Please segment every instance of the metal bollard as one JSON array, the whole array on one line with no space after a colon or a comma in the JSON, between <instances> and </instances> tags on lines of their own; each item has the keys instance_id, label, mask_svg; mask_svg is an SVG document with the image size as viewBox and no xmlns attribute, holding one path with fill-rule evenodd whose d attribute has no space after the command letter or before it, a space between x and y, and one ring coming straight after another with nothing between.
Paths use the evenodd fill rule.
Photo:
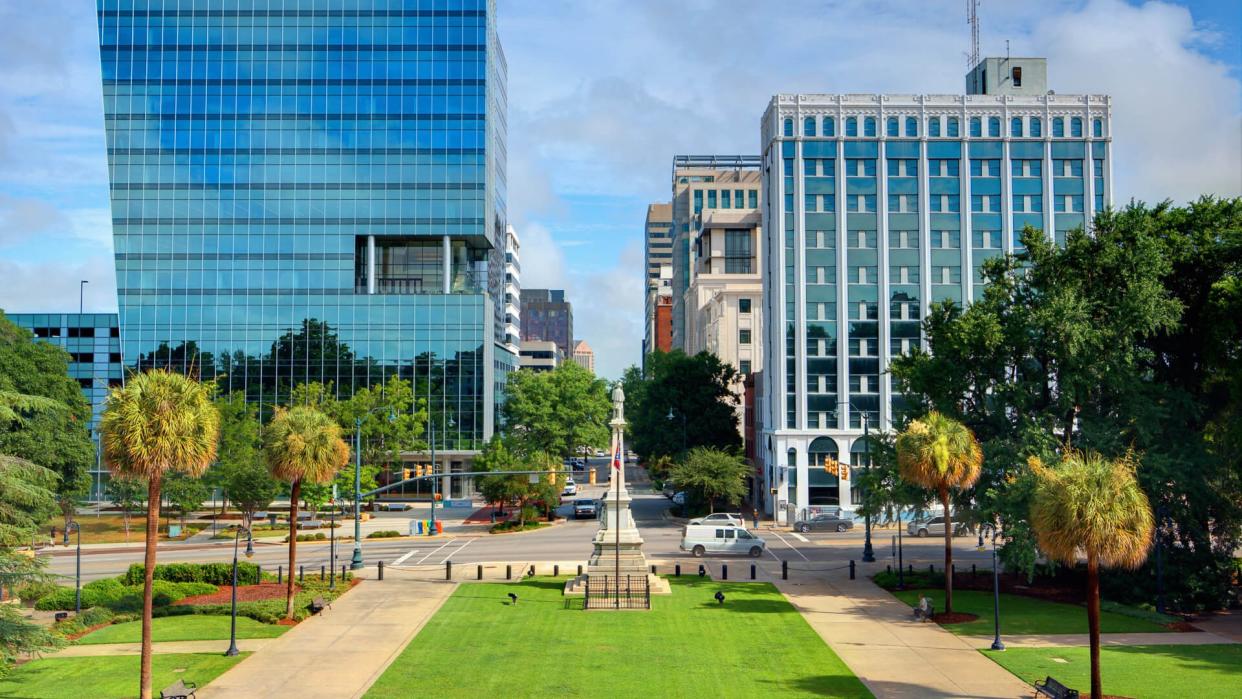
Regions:
<instances>
[{"instance_id":1,"label":"metal bollard","mask_svg":"<svg viewBox=\"0 0 1242 699\"><path fill-rule=\"evenodd\" d=\"M929 564L929 574L934 574L934 564Z\"/></svg>"},{"instance_id":2,"label":"metal bollard","mask_svg":"<svg viewBox=\"0 0 1242 699\"><path fill-rule=\"evenodd\" d=\"M657 573L657 569L655 564L651 565L651 571L650 571L653 575Z\"/></svg>"},{"instance_id":3,"label":"metal bollard","mask_svg":"<svg viewBox=\"0 0 1242 699\"><path fill-rule=\"evenodd\" d=\"M580 576L583 574L583 567L580 563L577 567L577 575Z\"/></svg>"},{"instance_id":4,"label":"metal bollard","mask_svg":"<svg viewBox=\"0 0 1242 699\"><path fill-rule=\"evenodd\" d=\"M277 583L279 584L283 582L283 566L278 566L278 578Z\"/></svg>"},{"instance_id":5,"label":"metal bollard","mask_svg":"<svg viewBox=\"0 0 1242 699\"><path fill-rule=\"evenodd\" d=\"M727 564L721 564L721 580L728 580L728 571Z\"/></svg>"},{"instance_id":6,"label":"metal bollard","mask_svg":"<svg viewBox=\"0 0 1242 699\"><path fill-rule=\"evenodd\" d=\"M483 566L478 564L477 569L477 580L482 580L483 578Z\"/></svg>"},{"instance_id":7,"label":"metal bollard","mask_svg":"<svg viewBox=\"0 0 1242 699\"><path fill-rule=\"evenodd\" d=\"M298 581L300 582L304 581L304 565L299 565Z\"/></svg>"},{"instance_id":8,"label":"metal bollard","mask_svg":"<svg viewBox=\"0 0 1242 699\"><path fill-rule=\"evenodd\" d=\"M908 564L908 572L909 574L913 574L913 566L912 564Z\"/></svg>"},{"instance_id":9,"label":"metal bollard","mask_svg":"<svg viewBox=\"0 0 1242 699\"><path fill-rule=\"evenodd\" d=\"M892 571L891 569L891 565L886 565L886 573L890 573L890 575Z\"/></svg>"},{"instance_id":10,"label":"metal bollard","mask_svg":"<svg viewBox=\"0 0 1242 699\"><path fill-rule=\"evenodd\" d=\"M512 565L506 565L505 574L506 580L512 580Z\"/></svg>"},{"instance_id":11,"label":"metal bollard","mask_svg":"<svg viewBox=\"0 0 1242 699\"><path fill-rule=\"evenodd\" d=\"M559 577L559 564L554 564L554 577Z\"/></svg>"},{"instance_id":12,"label":"metal bollard","mask_svg":"<svg viewBox=\"0 0 1242 699\"><path fill-rule=\"evenodd\" d=\"M382 560L377 563L378 570L377 579L381 582L384 578L384 563Z\"/></svg>"},{"instance_id":13,"label":"metal bollard","mask_svg":"<svg viewBox=\"0 0 1242 699\"><path fill-rule=\"evenodd\" d=\"M783 580L788 580L788 564L787 560L781 560L781 574Z\"/></svg>"},{"instance_id":14,"label":"metal bollard","mask_svg":"<svg viewBox=\"0 0 1242 699\"><path fill-rule=\"evenodd\" d=\"M750 566L750 579L755 581L756 577L756 565L752 563Z\"/></svg>"},{"instance_id":15,"label":"metal bollard","mask_svg":"<svg viewBox=\"0 0 1242 699\"><path fill-rule=\"evenodd\" d=\"M849 562L849 580L855 580L856 572L856 565L855 561L851 559Z\"/></svg>"},{"instance_id":16,"label":"metal bollard","mask_svg":"<svg viewBox=\"0 0 1242 699\"><path fill-rule=\"evenodd\" d=\"M680 577L681 573L681 568L680 564L675 564L675 572L674 570L675 577Z\"/></svg>"},{"instance_id":17,"label":"metal bollard","mask_svg":"<svg viewBox=\"0 0 1242 699\"><path fill-rule=\"evenodd\" d=\"M451 560L445 562L446 568L446 578L444 579L451 581L452 579L452 564Z\"/></svg>"},{"instance_id":18,"label":"metal bollard","mask_svg":"<svg viewBox=\"0 0 1242 699\"><path fill-rule=\"evenodd\" d=\"M327 579L326 578L326 565L321 565L321 580Z\"/></svg>"},{"instance_id":19,"label":"metal bollard","mask_svg":"<svg viewBox=\"0 0 1242 699\"><path fill-rule=\"evenodd\" d=\"M257 578L257 583L262 583L262 569L260 565L256 565Z\"/></svg>"},{"instance_id":20,"label":"metal bollard","mask_svg":"<svg viewBox=\"0 0 1242 699\"><path fill-rule=\"evenodd\" d=\"M531 564L529 570L529 576L533 577L534 576L536 575L536 568L534 564Z\"/></svg>"},{"instance_id":21,"label":"metal bollard","mask_svg":"<svg viewBox=\"0 0 1242 699\"><path fill-rule=\"evenodd\" d=\"M977 575L976 564L972 563L971 570L971 574L972 578L976 576Z\"/></svg>"},{"instance_id":22,"label":"metal bollard","mask_svg":"<svg viewBox=\"0 0 1242 699\"><path fill-rule=\"evenodd\" d=\"M895 557L897 554L896 536L894 534L891 538L891 556Z\"/></svg>"},{"instance_id":23,"label":"metal bollard","mask_svg":"<svg viewBox=\"0 0 1242 699\"><path fill-rule=\"evenodd\" d=\"M341 571L340 578L342 581L346 580L347 566L348 565L343 564L341 568Z\"/></svg>"}]
</instances>

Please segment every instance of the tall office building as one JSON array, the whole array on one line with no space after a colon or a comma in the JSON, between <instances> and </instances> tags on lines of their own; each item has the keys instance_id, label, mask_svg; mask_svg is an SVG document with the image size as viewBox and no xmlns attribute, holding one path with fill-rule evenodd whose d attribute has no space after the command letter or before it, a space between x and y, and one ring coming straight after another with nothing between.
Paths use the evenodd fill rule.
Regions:
<instances>
[{"instance_id":1,"label":"tall office building","mask_svg":"<svg viewBox=\"0 0 1242 699\"><path fill-rule=\"evenodd\" d=\"M717 212L728 216L741 211L758 209L760 173L760 159L756 156L674 156L672 172L672 336L672 348L693 351L690 324L696 322L697 306L686 299L696 273L697 246L703 231L704 212Z\"/></svg>"},{"instance_id":2,"label":"tall office building","mask_svg":"<svg viewBox=\"0 0 1242 699\"><path fill-rule=\"evenodd\" d=\"M520 352L521 336L521 329L520 241L516 230L511 225L506 228L505 261L504 310L505 314L504 339L506 348L516 357Z\"/></svg>"},{"instance_id":3,"label":"tall office building","mask_svg":"<svg viewBox=\"0 0 1242 699\"><path fill-rule=\"evenodd\" d=\"M573 354L573 316L571 303L566 300L564 290L548 289L527 289L522 292L521 301L521 333L523 341L550 341L555 343L562 358L571 358Z\"/></svg>"},{"instance_id":4,"label":"tall office building","mask_svg":"<svg viewBox=\"0 0 1242 699\"><path fill-rule=\"evenodd\" d=\"M109 388L123 385L124 372L117 315L112 313L13 313L5 316L18 326L30 331L36 339L63 347L70 355L68 375L77 381L91 406L90 431L98 451L98 423L105 405ZM103 497L103 490L109 476L98 456L91 470L92 482L89 497L96 499Z\"/></svg>"},{"instance_id":5,"label":"tall office building","mask_svg":"<svg viewBox=\"0 0 1242 699\"><path fill-rule=\"evenodd\" d=\"M667 352L667 347L659 348L656 339L658 335L656 311L661 296L671 292L672 256L672 233L671 204L657 203L648 206L645 222L644 251L646 275L644 289L644 327L643 356L657 349L663 349Z\"/></svg>"},{"instance_id":6,"label":"tall office building","mask_svg":"<svg viewBox=\"0 0 1242 699\"><path fill-rule=\"evenodd\" d=\"M767 504L786 517L816 505L856 504L848 472L828 473L825 463L861 464L863 417L872 430L889 428L905 402L895 394L887 370L891 358L924 344L920 324L932 302L948 298L965 304L982 295L981 265L986 259L1021 248L1021 232L1028 224L1060 243L1068 230L1086 225L1111 199L1111 99L1104 95L1061 95L1047 91L1046 62L1038 58L987 58L968 74L966 95L781 94L773 98L762 119L766 330L758 449L767 488L777 489Z\"/></svg>"},{"instance_id":7,"label":"tall office building","mask_svg":"<svg viewBox=\"0 0 1242 699\"><path fill-rule=\"evenodd\" d=\"M593 373L595 372L595 354L593 350L585 340L578 339L574 343L574 349L572 359L582 367Z\"/></svg>"},{"instance_id":8,"label":"tall office building","mask_svg":"<svg viewBox=\"0 0 1242 699\"><path fill-rule=\"evenodd\" d=\"M204 2L200 0L98 0L98 15L123 355L131 367L167 366L220 379L223 390L240 391L264 407L287 402L293 385L310 381L330 382L340 396L395 375L413 380L419 398L427 399L439 452L450 459L478 448L492 431L497 350L505 343L503 316L505 221L506 63L497 34L494 0L391 0Z\"/></svg>"}]
</instances>

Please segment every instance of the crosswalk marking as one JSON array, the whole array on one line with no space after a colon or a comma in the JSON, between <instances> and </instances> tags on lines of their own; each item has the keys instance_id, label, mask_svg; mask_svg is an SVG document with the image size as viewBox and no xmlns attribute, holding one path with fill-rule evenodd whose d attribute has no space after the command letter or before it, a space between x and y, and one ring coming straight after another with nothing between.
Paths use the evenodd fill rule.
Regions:
<instances>
[{"instance_id":1,"label":"crosswalk marking","mask_svg":"<svg viewBox=\"0 0 1242 699\"><path fill-rule=\"evenodd\" d=\"M800 534L795 532L791 532L791 535L798 540L805 543L810 541L807 538Z\"/></svg>"}]
</instances>

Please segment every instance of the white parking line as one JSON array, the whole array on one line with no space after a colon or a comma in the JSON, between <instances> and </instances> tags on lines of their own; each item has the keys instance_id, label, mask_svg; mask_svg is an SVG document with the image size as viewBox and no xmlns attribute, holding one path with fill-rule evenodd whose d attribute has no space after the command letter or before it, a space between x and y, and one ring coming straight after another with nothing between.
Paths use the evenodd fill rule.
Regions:
<instances>
[{"instance_id":1,"label":"white parking line","mask_svg":"<svg viewBox=\"0 0 1242 699\"><path fill-rule=\"evenodd\" d=\"M794 547L777 532L773 531L772 534L776 537L789 548L792 550L804 560L809 562L809 559L796 548Z\"/></svg>"},{"instance_id":2,"label":"white parking line","mask_svg":"<svg viewBox=\"0 0 1242 699\"><path fill-rule=\"evenodd\" d=\"M801 534L795 532L791 532L791 535L798 540L805 543L809 543L809 540Z\"/></svg>"},{"instance_id":3,"label":"white parking line","mask_svg":"<svg viewBox=\"0 0 1242 699\"><path fill-rule=\"evenodd\" d=\"M415 563L415 565L420 565L428 558L443 548L449 545L453 541L447 541L442 544L425 555L425 556Z\"/></svg>"},{"instance_id":4,"label":"white parking line","mask_svg":"<svg viewBox=\"0 0 1242 699\"><path fill-rule=\"evenodd\" d=\"M442 564L449 560L452 556L459 553L467 547L471 543L475 540L473 539L468 539L461 547L445 555L445 557L439 562Z\"/></svg>"},{"instance_id":5,"label":"white parking line","mask_svg":"<svg viewBox=\"0 0 1242 699\"><path fill-rule=\"evenodd\" d=\"M392 562L390 565L398 566L404 562L416 553L417 553L421 550L416 548L404 554Z\"/></svg>"}]
</instances>

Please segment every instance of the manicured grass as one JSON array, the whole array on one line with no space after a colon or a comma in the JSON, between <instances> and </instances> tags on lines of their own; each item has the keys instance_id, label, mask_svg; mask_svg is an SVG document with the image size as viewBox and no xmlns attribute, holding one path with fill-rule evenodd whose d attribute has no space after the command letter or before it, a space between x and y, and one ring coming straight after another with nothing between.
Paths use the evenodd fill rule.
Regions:
<instances>
[{"instance_id":1,"label":"manicured grass","mask_svg":"<svg viewBox=\"0 0 1242 699\"><path fill-rule=\"evenodd\" d=\"M1000 597L1001 634L1071 634L1088 633L1087 608L1002 593ZM945 625L945 628L957 634L986 636L993 634L993 594L988 592L965 590L954 590L954 611L977 614L980 618L972 622ZM1144 632L1168 632L1166 627L1145 620L1108 612L1101 612L1101 633ZM899 599L913 607L917 605L920 593L926 594L935 606L936 613L944 610L943 588L891 592Z\"/></svg>"},{"instance_id":2,"label":"manicured grass","mask_svg":"<svg viewBox=\"0 0 1242 699\"><path fill-rule=\"evenodd\" d=\"M230 618L226 616L206 615L185 615L156 618L152 620L153 642L204 640L228 640L230 631ZM81 638L78 643L85 644L132 643L141 642L141 621L133 621L104 627ZM292 627L270 624L265 624L240 615L237 620L237 639L273 638L281 635Z\"/></svg>"},{"instance_id":3,"label":"manicured grass","mask_svg":"<svg viewBox=\"0 0 1242 699\"><path fill-rule=\"evenodd\" d=\"M650 611L582 611L581 600L566 600L561 593L566 579L539 578L520 584L462 584L368 692L366 697L748 697L871 697L870 693L771 584L725 583L694 579L672 579L672 596L653 596ZM520 596L517 606L511 606L506 596L510 591ZM712 599L717 590L727 596L724 606Z\"/></svg>"},{"instance_id":4,"label":"manicured grass","mask_svg":"<svg viewBox=\"0 0 1242 699\"><path fill-rule=\"evenodd\" d=\"M139 655L62 658L50 657L21 665L0 681L0 696L27 699L76 699L89 696L93 699L119 699L138 696L140 661ZM157 654L153 656L153 691L157 697L159 691L180 679L202 687L248 655L244 653L232 658L217 654Z\"/></svg>"},{"instance_id":5,"label":"manicured grass","mask_svg":"<svg viewBox=\"0 0 1242 699\"><path fill-rule=\"evenodd\" d=\"M75 520L81 528L81 540L83 544L112 543L143 543L145 534L145 508L142 514L131 515L129 535L125 534L123 517L119 515L78 515ZM61 545L63 541L63 519L57 517L45 523L39 530L42 541L46 542L52 526L57 527L56 545ZM182 529L183 535L178 539L183 540L202 528L202 524L191 524ZM160 518L159 534L161 540L167 541L168 518ZM70 545L75 545L77 541L77 531L70 534ZM175 518L170 521L174 524L180 524L180 520Z\"/></svg>"},{"instance_id":6,"label":"manicured grass","mask_svg":"<svg viewBox=\"0 0 1242 699\"><path fill-rule=\"evenodd\" d=\"M1228 645L1182 645L1106 646L1101 649L1101 675L1104 693L1142 699L1174 697L1194 697L1198 699L1223 699L1237 697L1242 681L1242 644ZM1089 647L1066 648L1020 648L1000 652L984 651L985 655L1028 683L1051 676L1088 697L1090 688Z\"/></svg>"}]
</instances>

